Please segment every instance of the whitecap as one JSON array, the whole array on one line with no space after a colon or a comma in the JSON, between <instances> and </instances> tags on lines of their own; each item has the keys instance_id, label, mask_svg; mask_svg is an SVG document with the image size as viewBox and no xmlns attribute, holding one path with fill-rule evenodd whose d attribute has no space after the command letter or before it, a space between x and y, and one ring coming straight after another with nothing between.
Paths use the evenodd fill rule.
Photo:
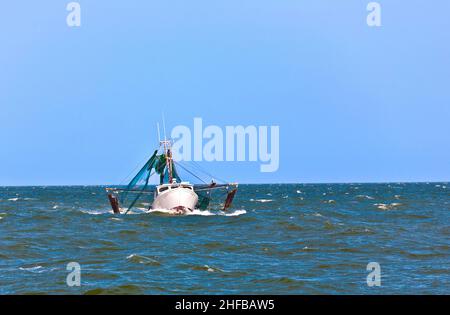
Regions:
<instances>
[{"instance_id":1,"label":"whitecap","mask_svg":"<svg viewBox=\"0 0 450 315\"><path fill-rule=\"evenodd\" d=\"M186 215L203 216L213 216L217 214L211 212L207 210L200 210L196 209L191 212L186 214Z\"/></svg>"},{"instance_id":2,"label":"whitecap","mask_svg":"<svg viewBox=\"0 0 450 315\"><path fill-rule=\"evenodd\" d=\"M179 215L177 211L176 210L162 209L151 209L146 212L148 213L155 213L171 215ZM197 212L196 214L199 215L201 215L198 213L202 212L199 210L193 210ZM208 214L204 214L202 215L206 215ZM186 215L188 215L187 212ZM205 212L207 212L206 210Z\"/></svg>"},{"instance_id":3,"label":"whitecap","mask_svg":"<svg viewBox=\"0 0 450 315\"><path fill-rule=\"evenodd\" d=\"M212 212L208 210L202 210L196 209L183 215L188 216L237 216L242 215L247 213L246 210L236 210L233 212L226 212L222 211L218 212ZM150 213L158 213L172 215L179 215L176 210L160 209L152 209L147 212Z\"/></svg>"},{"instance_id":4,"label":"whitecap","mask_svg":"<svg viewBox=\"0 0 450 315\"><path fill-rule=\"evenodd\" d=\"M271 202L274 200L270 199L257 199L253 201L264 203Z\"/></svg>"},{"instance_id":5,"label":"whitecap","mask_svg":"<svg viewBox=\"0 0 450 315\"><path fill-rule=\"evenodd\" d=\"M358 198L362 198L366 199L373 200L374 198L368 195L359 195L355 197Z\"/></svg>"},{"instance_id":6,"label":"whitecap","mask_svg":"<svg viewBox=\"0 0 450 315\"><path fill-rule=\"evenodd\" d=\"M136 254L132 254L128 256L127 259L128 260L142 264L154 264L159 265L160 263L160 262L156 260L149 257L144 256Z\"/></svg>"},{"instance_id":7,"label":"whitecap","mask_svg":"<svg viewBox=\"0 0 450 315\"><path fill-rule=\"evenodd\" d=\"M224 272L224 271L218 268L207 266L209 265L204 265L204 268L209 272Z\"/></svg>"},{"instance_id":8,"label":"whitecap","mask_svg":"<svg viewBox=\"0 0 450 315\"><path fill-rule=\"evenodd\" d=\"M378 209L383 210L392 210L397 208L403 205L400 203L393 203L389 204L377 203L378 204L374 204Z\"/></svg>"},{"instance_id":9,"label":"whitecap","mask_svg":"<svg viewBox=\"0 0 450 315\"><path fill-rule=\"evenodd\" d=\"M130 214L138 214L147 213L148 211L148 207L144 208L145 207L135 207L137 208L133 208L130 212L127 213Z\"/></svg>"},{"instance_id":10,"label":"whitecap","mask_svg":"<svg viewBox=\"0 0 450 315\"><path fill-rule=\"evenodd\" d=\"M247 211L245 210L237 210L232 213L225 213L219 215L230 216L239 216L247 213Z\"/></svg>"},{"instance_id":11,"label":"whitecap","mask_svg":"<svg viewBox=\"0 0 450 315\"><path fill-rule=\"evenodd\" d=\"M100 215L110 213L112 212L109 210L104 209L102 210L97 210L85 209L81 209L80 211L87 214L96 215Z\"/></svg>"},{"instance_id":12,"label":"whitecap","mask_svg":"<svg viewBox=\"0 0 450 315\"><path fill-rule=\"evenodd\" d=\"M389 208L387 204L377 203L378 204L374 204L378 209L385 210L389 210Z\"/></svg>"},{"instance_id":13,"label":"whitecap","mask_svg":"<svg viewBox=\"0 0 450 315\"><path fill-rule=\"evenodd\" d=\"M41 273L45 271L42 266L38 265L39 266L27 267L20 267L19 269L21 270L30 272L35 273Z\"/></svg>"}]
</instances>

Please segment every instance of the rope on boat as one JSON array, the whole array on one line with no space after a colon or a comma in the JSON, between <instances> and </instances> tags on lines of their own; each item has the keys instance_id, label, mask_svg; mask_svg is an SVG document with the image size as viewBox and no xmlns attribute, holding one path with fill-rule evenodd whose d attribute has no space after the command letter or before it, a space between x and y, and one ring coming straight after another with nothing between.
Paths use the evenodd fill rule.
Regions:
<instances>
[{"instance_id":1,"label":"rope on boat","mask_svg":"<svg viewBox=\"0 0 450 315\"><path fill-rule=\"evenodd\" d=\"M181 167L184 170L195 177L199 180L206 184L208 183L206 182L198 176L189 170L185 167L183 166L179 163L174 161L176 165Z\"/></svg>"}]
</instances>

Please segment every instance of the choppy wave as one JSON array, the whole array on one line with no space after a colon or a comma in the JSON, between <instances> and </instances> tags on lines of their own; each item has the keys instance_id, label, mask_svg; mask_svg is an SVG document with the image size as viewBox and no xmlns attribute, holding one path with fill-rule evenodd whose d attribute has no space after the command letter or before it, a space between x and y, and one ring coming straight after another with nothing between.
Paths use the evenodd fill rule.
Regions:
<instances>
[{"instance_id":1,"label":"choppy wave","mask_svg":"<svg viewBox=\"0 0 450 315\"><path fill-rule=\"evenodd\" d=\"M162 264L157 260L146 256L136 254L132 254L125 258L131 262L138 263L146 265L156 265L158 266Z\"/></svg>"},{"instance_id":2,"label":"choppy wave","mask_svg":"<svg viewBox=\"0 0 450 315\"><path fill-rule=\"evenodd\" d=\"M38 265L40 266L26 267L19 267L19 269L24 271L40 273L44 271L42 266Z\"/></svg>"},{"instance_id":3,"label":"choppy wave","mask_svg":"<svg viewBox=\"0 0 450 315\"><path fill-rule=\"evenodd\" d=\"M19 271L20 270L32 273L36 273L40 274L41 273L53 271L57 269L58 268L46 268L40 265L36 265L38 266L23 267L19 267Z\"/></svg>"},{"instance_id":4,"label":"choppy wave","mask_svg":"<svg viewBox=\"0 0 450 315\"><path fill-rule=\"evenodd\" d=\"M222 211L218 211L202 210L196 209L191 212L188 212L182 215L179 215L176 211L172 210L164 209L153 209L149 210L145 208L140 208L138 207L127 213L127 215L146 214L159 214L172 216L225 216L230 217L243 215L247 213L247 211L242 209L241 210L227 211L228 212ZM112 211L108 209L99 209L95 210L87 209L79 209L83 213L93 215L97 215L112 214ZM123 209L123 214L125 211Z\"/></svg>"},{"instance_id":5,"label":"choppy wave","mask_svg":"<svg viewBox=\"0 0 450 315\"><path fill-rule=\"evenodd\" d=\"M380 203L376 203L378 204L374 204L378 209L383 210L394 210L404 205L401 203L392 203L388 204Z\"/></svg>"},{"instance_id":6,"label":"choppy wave","mask_svg":"<svg viewBox=\"0 0 450 315\"><path fill-rule=\"evenodd\" d=\"M94 210L90 209L80 209L81 212L86 214L95 215L111 214L112 212L112 210L108 209L104 208L106 209L98 209Z\"/></svg>"},{"instance_id":7,"label":"choppy wave","mask_svg":"<svg viewBox=\"0 0 450 315\"><path fill-rule=\"evenodd\" d=\"M4 273L0 273L0 293L93 294L326 294L369 294L373 292L365 283L367 262L380 261L384 279L383 294L447 294L450 275L445 264L450 255L449 228L450 205L448 197L448 183L429 184L347 184L325 185L306 184L278 185L241 185L233 204L234 208L222 212L219 205L210 210L197 210L180 218L167 210L153 210L148 214L149 203L145 199L127 215L113 215L102 187L14 187L0 188L0 222L2 237L1 263ZM66 267L69 262L79 262L82 268L82 288L68 288L64 280L68 272Z\"/></svg>"},{"instance_id":8,"label":"choppy wave","mask_svg":"<svg viewBox=\"0 0 450 315\"><path fill-rule=\"evenodd\" d=\"M367 195L357 195L356 198L359 199L366 199L371 200L375 199L374 197Z\"/></svg>"},{"instance_id":9,"label":"choppy wave","mask_svg":"<svg viewBox=\"0 0 450 315\"><path fill-rule=\"evenodd\" d=\"M247 213L246 210L236 210L231 212L227 212L221 211L216 212L208 210L202 210L196 209L191 212L187 212L181 216L239 216ZM178 216L177 212L173 210L161 209L152 209L148 211L148 213L172 215L174 215Z\"/></svg>"},{"instance_id":10,"label":"choppy wave","mask_svg":"<svg viewBox=\"0 0 450 315\"><path fill-rule=\"evenodd\" d=\"M272 199L250 199L250 201L255 202L266 203L275 201Z\"/></svg>"}]
</instances>

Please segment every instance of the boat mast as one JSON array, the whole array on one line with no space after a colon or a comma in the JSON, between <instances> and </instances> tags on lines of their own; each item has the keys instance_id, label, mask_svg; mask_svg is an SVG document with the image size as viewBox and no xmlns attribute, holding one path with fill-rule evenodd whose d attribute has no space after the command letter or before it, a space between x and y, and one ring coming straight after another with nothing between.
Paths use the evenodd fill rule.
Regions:
<instances>
[{"instance_id":1,"label":"boat mast","mask_svg":"<svg viewBox=\"0 0 450 315\"><path fill-rule=\"evenodd\" d=\"M162 115L163 122L164 140L159 143L164 145L164 153L166 160L166 167L168 171L169 179L169 184L172 184L173 180L172 159L171 145L171 141L167 140L165 122L164 112Z\"/></svg>"},{"instance_id":2,"label":"boat mast","mask_svg":"<svg viewBox=\"0 0 450 315\"><path fill-rule=\"evenodd\" d=\"M160 141L164 148L164 153L166 160L166 167L168 171L169 179L169 184L172 184L173 180L172 158L171 145L171 141L169 140Z\"/></svg>"}]
</instances>

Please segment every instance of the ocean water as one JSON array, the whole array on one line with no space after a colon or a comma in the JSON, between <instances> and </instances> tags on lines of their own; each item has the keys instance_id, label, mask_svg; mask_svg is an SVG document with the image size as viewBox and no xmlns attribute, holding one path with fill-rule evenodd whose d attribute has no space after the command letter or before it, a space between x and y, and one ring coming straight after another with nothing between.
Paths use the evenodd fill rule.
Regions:
<instances>
[{"instance_id":1,"label":"ocean water","mask_svg":"<svg viewBox=\"0 0 450 315\"><path fill-rule=\"evenodd\" d=\"M227 214L219 211L197 212L190 216L170 217L156 213L148 214L138 211L126 216L111 215L104 187L0 187L0 294L450 294L450 183L394 184L324 184L241 185L232 209ZM69 262L78 262L81 267L81 287L69 287L65 281L69 272L66 268ZM369 287L366 280L369 273L366 265L376 261L381 267L381 287Z\"/></svg>"}]
</instances>

